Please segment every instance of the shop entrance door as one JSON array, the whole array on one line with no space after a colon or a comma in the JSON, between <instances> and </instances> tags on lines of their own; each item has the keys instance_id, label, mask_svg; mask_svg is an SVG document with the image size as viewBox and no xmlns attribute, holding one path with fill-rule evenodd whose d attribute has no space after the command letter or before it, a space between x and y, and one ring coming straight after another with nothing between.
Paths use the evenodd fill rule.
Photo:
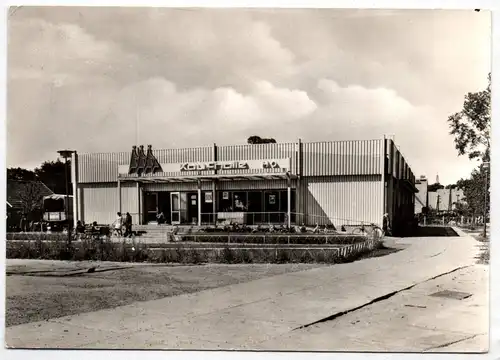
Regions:
<instances>
[{"instance_id":1,"label":"shop entrance door","mask_svg":"<svg viewBox=\"0 0 500 360\"><path fill-rule=\"evenodd\" d=\"M152 222L156 221L156 217L158 210L158 193L154 192L148 192L145 196L145 206L146 210L145 213L146 219L146 223Z\"/></svg>"},{"instance_id":2,"label":"shop entrance door","mask_svg":"<svg viewBox=\"0 0 500 360\"><path fill-rule=\"evenodd\" d=\"M280 191L266 191L264 196L265 204L265 213L267 222L272 223L279 223L283 221L283 214L280 213Z\"/></svg>"},{"instance_id":3,"label":"shop entrance door","mask_svg":"<svg viewBox=\"0 0 500 360\"><path fill-rule=\"evenodd\" d=\"M172 192L171 194L170 192L171 208L171 223L172 225L176 225L180 224L180 193L178 192Z\"/></svg>"},{"instance_id":4,"label":"shop entrance door","mask_svg":"<svg viewBox=\"0 0 500 360\"><path fill-rule=\"evenodd\" d=\"M189 223L196 224L198 220L198 194L193 192L194 193L188 193L187 196L188 200L187 209L187 220Z\"/></svg>"}]
</instances>

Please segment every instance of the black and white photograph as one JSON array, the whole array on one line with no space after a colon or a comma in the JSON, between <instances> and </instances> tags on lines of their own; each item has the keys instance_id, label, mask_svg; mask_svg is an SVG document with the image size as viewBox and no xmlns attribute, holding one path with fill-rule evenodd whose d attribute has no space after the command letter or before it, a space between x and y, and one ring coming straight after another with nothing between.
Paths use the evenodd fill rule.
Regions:
<instances>
[{"instance_id":1,"label":"black and white photograph","mask_svg":"<svg viewBox=\"0 0 500 360\"><path fill-rule=\"evenodd\" d=\"M163 7L21 6L7 7L6 136L5 347L9 349L207 350L277 352L487 353L490 348L490 210L492 82L492 12L487 9L427 9Z\"/></svg>"}]
</instances>

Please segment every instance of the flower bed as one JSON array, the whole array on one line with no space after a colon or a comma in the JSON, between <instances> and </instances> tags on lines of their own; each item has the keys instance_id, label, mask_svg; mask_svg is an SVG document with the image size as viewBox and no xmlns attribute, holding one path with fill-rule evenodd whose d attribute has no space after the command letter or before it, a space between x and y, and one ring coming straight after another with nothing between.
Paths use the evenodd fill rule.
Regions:
<instances>
[{"instance_id":1,"label":"flower bed","mask_svg":"<svg viewBox=\"0 0 500 360\"><path fill-rule=\"evenodd\" d=\"M34 241L38 240L45 241L68 241L68 234L60 233L55 233L33 232L29 232L25 233L6 233L6 240L27 240Z\"/></svg>"},{"instance_id":2,"label":"flower bed","mask_svg":"<svg viewBox=\"0 0 500 360\"><path fill-rule=\"evenodd\" d=\"M279 244L260 246L239 244L234 246L222 244L199 244L198 248L185 244L171 244L167 247L152 247L146 244L129 242L115 243L108 240L100 242L84 240L69 245L64 241L8 241L6 249L7 258L43 259L60 260L92 260L132 262L175 263L197 264L204 263L283 263L287 262L308 263L337 263L351 260L378 247L381 243L374 239L365 239L365 241L339 247L333 246L292 246Z\"/></svg>"}]
</instances>

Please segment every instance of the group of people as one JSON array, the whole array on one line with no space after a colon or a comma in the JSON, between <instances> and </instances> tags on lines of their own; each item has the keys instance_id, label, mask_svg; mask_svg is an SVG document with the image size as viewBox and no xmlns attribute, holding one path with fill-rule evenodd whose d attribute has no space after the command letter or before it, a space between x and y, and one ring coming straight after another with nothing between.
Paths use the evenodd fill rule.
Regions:
<instances>
[{"instance_id":1,"label":"group of people","mask_svg":"<svg viewBox=\"0 0 500 360\"><path fill-rule=\"evenodd\" d=\"M124 217L121 212L117 212L117 218L113 224L113 234L115 234L119 236L127 237L131 237L133 233L132 232L132 217L129 212L127 212Z\"/></svg>"}]
</instances>

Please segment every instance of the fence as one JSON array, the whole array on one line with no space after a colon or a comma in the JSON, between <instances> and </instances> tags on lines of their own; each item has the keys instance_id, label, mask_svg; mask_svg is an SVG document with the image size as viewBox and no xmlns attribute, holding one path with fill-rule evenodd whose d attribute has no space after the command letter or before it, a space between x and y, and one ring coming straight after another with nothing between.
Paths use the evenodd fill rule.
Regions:
<instances>
[{"instance_id":1,"label":"fence","mask_svg":"<svg viewBox=\"0 0 500 360\"><path fill-rule=\"evenodd\" d=\"M232 223L250 225L288 225L288 212L277 211L274 212L201 212L201 224L207 226L223 225ZM324 223L331 224L326 227L335 227L335 224L340 227L355 227L370 226L374 225L370 221L351 219L323 216L321 215L307 214L299 212L290 212L290 225L304 225L297 220L308 217L314 219L314 223ZM197 225L198 219L193 217L192 225Z\"/></svg>"},{"instance_id":2,"label":"fence","mask_svg":"<svg viewBox=\"0 0 500 360\"><path fill-rule=\"evenodd\" d=\"M425 226L433 225L440 226L454 225L465 226L475 226L484 225L484 221L482 216L475 217L455 216L441 216L429 217L423 216L420 220L419 224ZM490 219L486 219L487 222Z\"/></svg>"}]
</instances>

